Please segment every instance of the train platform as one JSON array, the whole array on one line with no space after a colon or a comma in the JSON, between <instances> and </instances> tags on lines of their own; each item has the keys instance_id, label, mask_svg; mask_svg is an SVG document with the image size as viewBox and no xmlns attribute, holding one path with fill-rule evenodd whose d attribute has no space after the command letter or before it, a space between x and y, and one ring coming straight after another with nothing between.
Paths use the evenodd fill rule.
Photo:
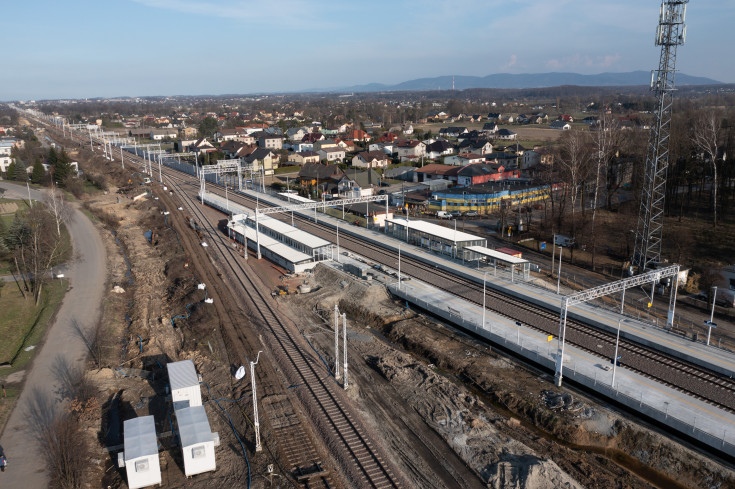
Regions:
<instances>
[{"instance_id":1,"label":"train platform","mask_svg":"<svg viewBox=\"0 0 735 489\"><path fill-rule=\"evenodd\" d=\"M563 372L564 379L592 390L672 429L731 456L735 456L735 415L677 391L627 369L622 365L613 370L609 361L567 344L564 351ZM419 281L412 280L395 281L387 286L393 294L453 324L457 325L548 369L554 370L559 356L557 338L550 340L547 335L508 318L486 311L484 315L482 307Z\"/></svg>"},{"instance_id":2,"label":"train platform","mask_svg":"<svg viewBox=\"0 0 735 489\"><path fill-rule=\"evenodd\" d=\"M480 284L486 281L487 287L497 289L514 296L559 312L563 296L574 292L561 286L558 295L556 284L552 284L530 274L513 273L512 268L490 265L479 266L478 260L467 261L432 252L428 249L408 244L388 235L382 230L371 230L360 227L346 226L342 220L320 213L317 220L321 223L339 229L339 233L358 236L365 240L397 251L400 246L403 256L409 256L432 264L439 269L449 271ZM617 331L619 320L621 337L646 345L728 376L735 375L735 353L717 347L716 343L707 346L702 340L694 341L666 330L665 323L643 317L632 317L619 313L619 303L613 307L596 300L571 307L568 311L568 318L578 319L613 333ZM259 198L274 205L288 205L276 196L258 193ZM296 213L313 220L314 214L310 211ZM247 191L243 193L255 196L255 192ZM669 300L657 296L656 300Z\"/></svg>"}]
</instances>

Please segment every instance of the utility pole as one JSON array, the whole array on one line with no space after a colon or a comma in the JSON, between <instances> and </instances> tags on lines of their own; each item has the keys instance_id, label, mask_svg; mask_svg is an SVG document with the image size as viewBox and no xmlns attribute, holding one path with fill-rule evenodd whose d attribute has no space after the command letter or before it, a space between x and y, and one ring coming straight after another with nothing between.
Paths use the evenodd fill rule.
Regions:
<instances>
[{"instance_id":1,"label":"utility pole","mask_svg":"<svg viewBox=\"0 0 735 489\"><path fill-rule=\"evenodd\" d=\"M335 347L335 351L334 355L335 359L334 375L336 380L340 380L339 354L339 311L338 306L339 305L335 304L334 311L334 331Z\"/></svg>"},{"instance_id":2,"label":"utility pole","mask_svg":"<svg viewBox=\"0 0 735 489\"><path fill-rule=\"evenodd\" d=\"M259 362L259 356L262 351L259 351L256 357L256 361L254 362L250 361L250 365L251 381L253 401L254 416L255 438L255 451L259 453L262 449L260 438L259 425L258 410L257 405L256 386L254 370L254 366Z\"/></svg>"},{"instance_id":3,"label":"utility pole","mask_svg":"<svg viewBox=\"0 0 735 489\"><path fill-rule=\"evenodd\" d=\"M347 391L348 385L348 374L347 351L347 329L346 314L344 313L342 314L343 332L343 342L344 372L344 377L343 388Z\"/></svg>"}]
</instances>

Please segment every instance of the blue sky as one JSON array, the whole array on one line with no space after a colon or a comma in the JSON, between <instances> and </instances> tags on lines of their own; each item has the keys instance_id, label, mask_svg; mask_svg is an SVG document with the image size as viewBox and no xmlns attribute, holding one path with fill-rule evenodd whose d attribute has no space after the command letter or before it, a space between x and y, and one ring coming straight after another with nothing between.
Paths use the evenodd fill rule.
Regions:
<instances>
[{"instance_id":1,"label":"blue sky","mask_svg":"<svg viewBox=\"0 0 735 489\"><path fill-rule=\"evenodd\" d=\"M566 71L586 74L654 69L660 52L653 42L660 2L653 0L481 0L446 1L432 0L384 0L332 2L297 0L29 0L6 2L2 5L0 100L196 94L252 93L346 86L374 82L391 84L422 77ZM735 20L735 0L693 0L687 11L688 42L678 50L677 68L686 74L710 77L723 82L735 82L735 57L728 34Z\"/></svg>"}]
</instances>

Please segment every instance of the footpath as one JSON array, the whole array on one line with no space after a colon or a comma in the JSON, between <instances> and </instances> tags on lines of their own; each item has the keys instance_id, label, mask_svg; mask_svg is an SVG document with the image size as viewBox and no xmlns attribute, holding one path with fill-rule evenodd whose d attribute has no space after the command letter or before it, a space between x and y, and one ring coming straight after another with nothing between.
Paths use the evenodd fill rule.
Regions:
<instances>
[{"instance_id":1,"label":"footpath","mask_svg":"<svg viewBox=\"0 0 735 489\"><path fill-rule=\"evenodd\" d=\"M54 366L64 360L72 367L83 367L87 354L86 347L75 330L74 323L85 330L93 327L100 317L100 307L105 288L106 268L106 254L104 245L94 225L80 209L77 204L72 204L73 211L71 219L67 225L71 236L75 257L64 272L70 281L70 287L54 320L48 329L42 345L26 372L24 386L17 403L0 438L0 452L4 453L8 462L6 470L0 476L0 487L5 488L41 489L49 486L49 480L41 452L33 438L28 421L28 403L37 393L48 395L58 400L58 388ZM21 198L29 198L26 188L0 181L0 188L7 189L6 198L18 193ZM35 200L41 200L43 195L40 191L31 190L31 197Z\"/></svg>"}]
</instances>

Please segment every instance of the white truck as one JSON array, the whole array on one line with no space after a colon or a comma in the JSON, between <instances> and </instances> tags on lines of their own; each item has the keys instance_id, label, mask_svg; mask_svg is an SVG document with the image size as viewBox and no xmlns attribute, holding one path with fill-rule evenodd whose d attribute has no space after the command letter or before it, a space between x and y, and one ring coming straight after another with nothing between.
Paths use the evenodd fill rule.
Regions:
<instances>
[{"instance_id":1,"label":"white truck","mask_svg":"<svg viewBox=\"0 0 735 489\"><path fill-rule=\"evenodd\" d=\"M451 219L452 217L450 213L445 211L438 211L437 214L437 218L442 219Z\"/></svg>"}]
</instances>

